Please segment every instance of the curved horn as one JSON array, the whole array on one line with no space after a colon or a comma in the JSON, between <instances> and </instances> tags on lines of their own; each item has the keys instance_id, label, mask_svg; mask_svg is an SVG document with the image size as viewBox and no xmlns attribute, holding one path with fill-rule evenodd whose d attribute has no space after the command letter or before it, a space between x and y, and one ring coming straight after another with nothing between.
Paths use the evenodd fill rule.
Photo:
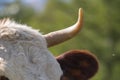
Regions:
<instances>
[{"instance_id":1,"label":"curved horn","mask_svg":"<svg viewBox=\"0 0 120 80\"><path fill-rule=\"evenodd\" d=\"M76 23L74 25L64 29L49 33L45 35L43 35L47 42L47 46L50 47L56 45L65 41L72 38L73 37L80 31L83 23L83 11L81 7L79 10L78 17L78 19Z\"/></svg>"}]
</instances>

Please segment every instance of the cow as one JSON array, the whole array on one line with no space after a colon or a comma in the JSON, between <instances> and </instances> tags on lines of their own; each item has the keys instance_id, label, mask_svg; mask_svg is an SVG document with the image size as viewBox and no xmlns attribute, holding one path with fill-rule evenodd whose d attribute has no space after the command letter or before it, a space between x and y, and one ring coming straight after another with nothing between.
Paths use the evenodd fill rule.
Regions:
<instances>
[{"instance_id":1,"label":"cow","mask_svg":"<svg viewBox=\"0 0 120 80\"><path fill-rule=\"evenodd\" d=\"M71 50L64 53L56 57L54 57L52 53L48 50L48 48L61 43L72 38L73 37L78 34L79 31L81 30L83 22L83 11L81 7L79 10L78 17L78 19L76 23L72 26L69 27L65 29L60 30L43 35L37 30L34 29L28 26L16 23L15 21L8 19L1 19L0 22L0 80L88 80L95 75L98 70L99 66L98 60L96 56L89 51L85 50Z\"/></svg>"}]
</instances>

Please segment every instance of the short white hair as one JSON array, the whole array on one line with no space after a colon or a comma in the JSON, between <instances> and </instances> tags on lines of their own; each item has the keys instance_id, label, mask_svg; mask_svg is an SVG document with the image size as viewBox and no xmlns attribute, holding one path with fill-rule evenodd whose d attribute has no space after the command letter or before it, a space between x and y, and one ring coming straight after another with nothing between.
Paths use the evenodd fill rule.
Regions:
<instances>
[{"instance_id":1,"label":"short white hair","mask_svg":"<svg viewBox=\"0 0 120 80\"><path fill-rule=\"evenodd\" d=\"M61 74L62 76L62 71L59 64L58 63L54 57L47 48L47 46L46 41L42 35L38 30L32 29L32 28L25 25L19 24L15 22L8 19L4 19L0 21L0 76L4 76L11 80L60 80Z\"/></svg>"}]
</instances>

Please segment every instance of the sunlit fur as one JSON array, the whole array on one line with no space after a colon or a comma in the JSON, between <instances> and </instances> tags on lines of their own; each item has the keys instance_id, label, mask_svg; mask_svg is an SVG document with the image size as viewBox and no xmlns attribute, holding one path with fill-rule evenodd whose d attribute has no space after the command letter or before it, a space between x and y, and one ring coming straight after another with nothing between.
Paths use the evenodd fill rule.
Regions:
<instances>
[{"instance_id":1,"label":"sunlit fur","mask_svg":"<svg viewBox=\"0 0 120 80\"><path fill-rule=\"evenodd\" d=\"M94 55L87 51L83 50L71 50L73 51L69 51L64 53L56 58L58 62L59 62L61 67L63 71L63 75L61 80L87 80L93 76L94 76L94 75L98 70L98 61L96 57Z\"/></svg>"},{"instance_id":2,"label":"sunlit fur","mask_svg":"<svg viewBox=\"0 0 120 80\"><path fill-rule=\"evenodd\" d=\"M8 19L2 19L4 20L0 20L0 80L8 80L6 79L13 80L59 80L62 74L62 71L58 63L54 57L47 48L46 41L42 35L41 33L36 30L31 28L31 27L25 25L19 24L15 22Z\"/></svg>"}]
</instances>

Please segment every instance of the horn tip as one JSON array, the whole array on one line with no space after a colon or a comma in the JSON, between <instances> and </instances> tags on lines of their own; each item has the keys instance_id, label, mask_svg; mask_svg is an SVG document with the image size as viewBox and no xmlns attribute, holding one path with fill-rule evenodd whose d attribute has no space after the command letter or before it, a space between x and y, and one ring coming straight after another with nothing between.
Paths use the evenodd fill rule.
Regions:
<instances>
[{"instance_id":1,"label":"horn tip","mask_svg":"<svg viewBox=\"0 0 120 80\"><path fill-rule=\"evenodd\" d=\"M83 10L81 9L83 8L79 8L79 11Z\"/></svg>"},{"instance_id":2,"label":"horn tip","mask_svg":"<svg viewBox=\"0 0 120 80\"><path fill-rule=\"evenodd\" d=\"M83 14L83 9L81 8L79 8L79 15L82 14Z\"/></svg>"},{"instance_id":3,"label":"horn tip","mask_svg":"<svg viewBox=\"0 0 120 80\"><path fill-rule=\"evenodd\" d=\"M78 21L76 22L80 23L83 23L83 9L81 8L79 8L78 17Z\"/></svg>"}]
</instances>

